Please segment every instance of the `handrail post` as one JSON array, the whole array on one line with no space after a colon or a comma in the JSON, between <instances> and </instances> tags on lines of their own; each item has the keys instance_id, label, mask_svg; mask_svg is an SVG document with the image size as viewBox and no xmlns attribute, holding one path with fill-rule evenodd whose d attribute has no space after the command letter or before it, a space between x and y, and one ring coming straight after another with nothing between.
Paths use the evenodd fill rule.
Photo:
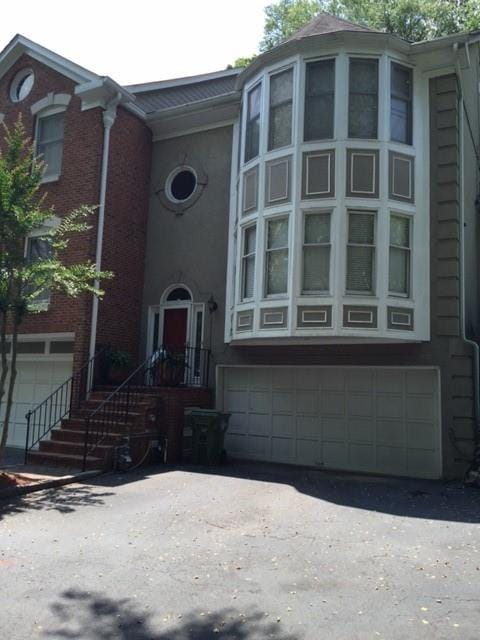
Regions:
<instances>
[{"instance_id":1,"label":"handrail post","mask_svg":"<svg viewBox=\"0 0 480 640\"><path fill-rule=\"evenodd\" d=\"M31 410L26 415L27 426L26 441L25 450L24 463L27 464L28 453L29 447L30 427Z\"/></svg>"}]
</instances>

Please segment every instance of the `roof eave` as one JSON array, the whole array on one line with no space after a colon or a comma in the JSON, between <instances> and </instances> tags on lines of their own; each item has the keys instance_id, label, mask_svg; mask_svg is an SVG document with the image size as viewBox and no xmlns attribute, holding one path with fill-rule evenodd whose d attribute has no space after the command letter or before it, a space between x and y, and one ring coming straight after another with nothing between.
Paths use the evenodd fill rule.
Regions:
<instances>
[{"instance_id":1,"label":"roof eave","mask_svg":"<svg viewBox=\"0 0 480 640\"><path fill-rule=\"evenodd\" d=\"M194 112L234 103L240 102L240 94L237 90L223 95L177 106L164 109L157 110L146 114L146 119L147 123L152 123L159 120L173 116L177 116L188 115Z\"/></svg>"}]
</instances>

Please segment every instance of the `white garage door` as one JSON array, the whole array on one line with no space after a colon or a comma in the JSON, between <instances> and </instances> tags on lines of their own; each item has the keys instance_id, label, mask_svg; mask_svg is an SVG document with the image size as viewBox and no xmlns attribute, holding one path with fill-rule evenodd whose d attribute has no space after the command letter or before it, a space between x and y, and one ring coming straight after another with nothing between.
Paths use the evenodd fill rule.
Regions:
<instances>
[{"instance_id":1,"label":"white garage door","mask_svg":"<svg viewBox=\"0 0 480 640\"><path fill-rule=\"evenodd\" d=\"M233 456L262 460L340 469L416 477L437 478L441 476L440 427L438 392L438 371L433 369L349 367L293 368L233 368L222 368L223 409L232 413L226 443L227 451Z\"/></svg>"},{"instance_id":2,"label":"white garage door","mask_svg":"<svg viewBox=\"0 0 480 640\"><path fill-rule=\"evenodd\" d=\"M26 423L25 416L28 411L34 408L72 375L72 363L63 361L51 361L47 359L41 362L27 361L21 361L17 363L17 377L14 392L14 404L9 429L8 446L24 447L26 436ZM0 416L0 423L3 418L5 409L3 404Z\"/></svg>"}]
</instances>

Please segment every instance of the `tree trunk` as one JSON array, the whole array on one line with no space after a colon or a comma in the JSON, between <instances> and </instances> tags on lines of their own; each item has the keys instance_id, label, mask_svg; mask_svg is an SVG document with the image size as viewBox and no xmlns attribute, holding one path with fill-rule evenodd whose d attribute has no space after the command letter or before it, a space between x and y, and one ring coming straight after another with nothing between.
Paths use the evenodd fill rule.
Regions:
<instances>
[{"instance_id":1,"label":"tree trunk","mask_svg":"<svg viewBox=\"0 0 480 640\"><path fill-rule=\"evenodd\" d=\"M17 373L16 365L17 355L18 332L20 323L20 319L17 313L16 313L14 318L11 343L11 353L10 374L5 411L5 415L2 433L0 443L0 461L2 460L4 455L8 436L11 412L13 405L13 395ZM2 367L3 365L3 351L2 353ZM3 370L2 372L2 379L3 377Z\"/></svg>"}]
</instances>

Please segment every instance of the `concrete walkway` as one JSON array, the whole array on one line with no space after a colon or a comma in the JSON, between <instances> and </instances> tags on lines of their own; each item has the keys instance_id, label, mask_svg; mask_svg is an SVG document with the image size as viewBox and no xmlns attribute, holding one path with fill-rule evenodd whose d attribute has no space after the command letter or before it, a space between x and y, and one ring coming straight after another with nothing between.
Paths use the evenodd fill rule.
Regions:
<instances>
[{"instance_id":1,"label":"concrete walkway","mask_svg":"<svg viewBox=\"0 0 480 640\"><path fill-rule=\"evenodd\" d=\"M206 469L160 470L152 468L136 474L100 476L89 484L76 484L57 490L33 494L0 506L1 636L12 640L31 638L94 640L262 640L270 637L279 640L447 639L478 640L480 623L480 492L454 484L351 477L277 467L230 465L218 472Z\"/></svg>"}]
</instances>

